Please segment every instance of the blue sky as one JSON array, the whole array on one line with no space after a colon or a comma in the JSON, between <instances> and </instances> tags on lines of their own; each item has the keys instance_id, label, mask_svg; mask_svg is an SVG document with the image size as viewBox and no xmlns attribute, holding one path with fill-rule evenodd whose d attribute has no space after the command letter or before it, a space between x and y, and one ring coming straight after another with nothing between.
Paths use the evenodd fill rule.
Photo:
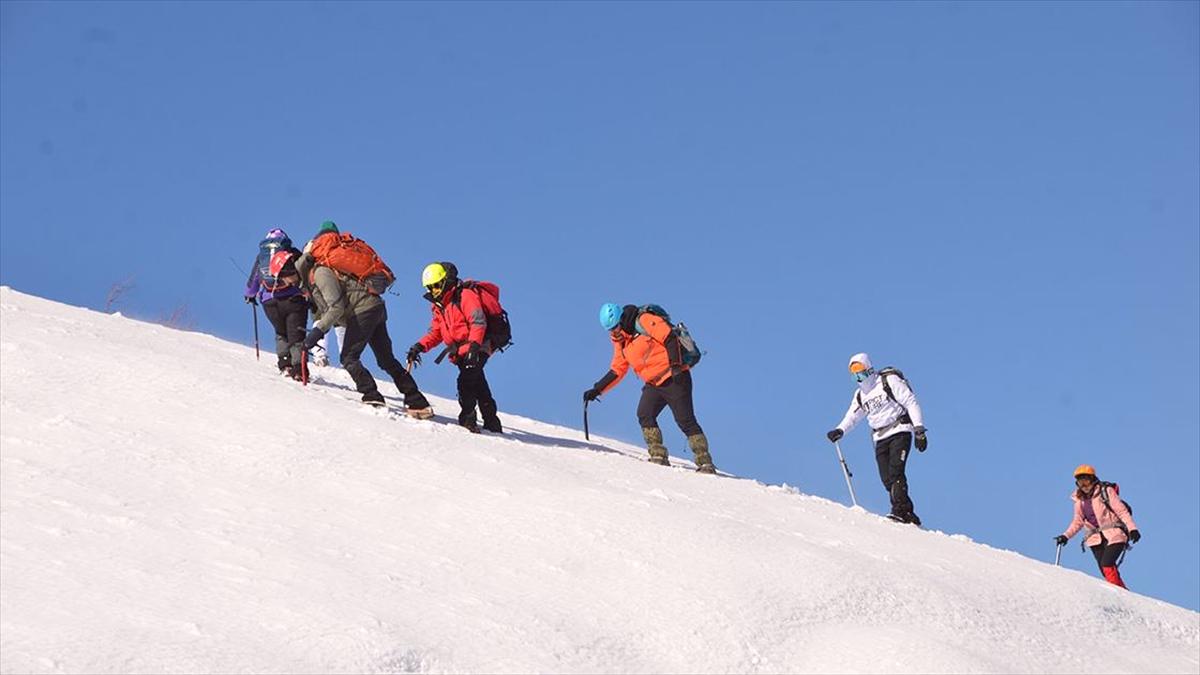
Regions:
<instances>
[{"instance_id":1,"label":"blue sky","mask_svg":"<svg viewBox=\"0 0 1200 675\"><path fill-rule=\"evenodd\" d=\"M906 370L925 408L931 449L909 461L911 492L926 525L1048 560L1070 514L1071 469L1085 461L1121 484L1145 535L1122 570L1131 588L1195 609L1200 606L1198 477L1200 470L1200 11L1196 2L1134 3L212 3L0 2L0 283L65 302L101 308L110 285L131 276L137 286L118 305L125 314L154 320L185 303L196 329L249 343L250 313L240 299L243 274L264 231L279 225L303 242L328 218L373 243L401 278L389 303L391 335L400 351L422 334L429 316L419 288L420 269L431 260L454 260L465 276L497 281L513 319L516 345L488 367L501 410L579 426L582 392L606 371L611 350L595 316L601 302L660 303L688 325L707 354L696 373L697 409L719 468L844 501L845 486L824 433L840 419L852 392L845 361L857 350ZM636 441L637 384L631 379L591 410L594 432ZM887 509L865 430L855 430L843 444L865 507ZM427 364L415 373L423 389L452 394L455 370ZM683 439L666 412L661 420L672 453L686 454ZM1096 573L1072 541L1065 564Z\"/></svg>"}]
</instances>

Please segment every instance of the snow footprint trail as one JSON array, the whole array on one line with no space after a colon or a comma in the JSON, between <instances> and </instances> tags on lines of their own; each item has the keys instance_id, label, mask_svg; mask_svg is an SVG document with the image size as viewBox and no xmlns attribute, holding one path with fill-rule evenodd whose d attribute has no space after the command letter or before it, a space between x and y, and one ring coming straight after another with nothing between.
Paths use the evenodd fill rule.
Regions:
<instances>
[{"instance_id":1,"label":"snow footprint trail","mask_svg":"<svg viewBox=\"0 0 1200 675\"><path fill-rule=\"evenodd\" d=\"M580 432L502 413L508 434L495 436L363 409L343 370L320 369L321 385L299 387L258 364L247 347L37 299L3 288L0 299L0 672L1093 672L1199 672L1200 614L1107 586L1097 579L951 536L906 528L788 487L697 474L679 457L673 471L644 462L644 449L605 439L584 444ZM1104 652L1060 648L1083 633L1106 645ZM457 402L431 397L440 414L457 411ZM76 401L64 411L59 392L70 382ZM272 427L263 420L294 420L298 423Z\"/></svg>"}]
</instances>

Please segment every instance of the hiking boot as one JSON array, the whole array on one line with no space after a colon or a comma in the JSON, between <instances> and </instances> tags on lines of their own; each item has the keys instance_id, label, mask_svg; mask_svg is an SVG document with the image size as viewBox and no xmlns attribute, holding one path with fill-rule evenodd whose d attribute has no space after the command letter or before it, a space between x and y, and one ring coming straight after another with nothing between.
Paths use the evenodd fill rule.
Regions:
<instances>
[{"instance_id":1,"label":"hiking boot","mask_svg":"<svg viewBox=\"0 0 1200 675\"><path fill-rule=\"evenodd\" d=\"M378 407L386 407L386 402L383 396L377 391L374 392L370 392L362 395L362 402L366 404Z\"/></svg>"},{"instance_id":2,"label":"hiking boot","mask_svg":"<svg viewBox=\"0 0 1200 675\"><path fill-rule=\"evenodd\" d=\"M493 418L491 419L485 419L483 423L483 429L489 432L501 434L503 433L503 426L498 418Z\"/></svg>"},{"instance_id":3,"label":"hiking boot","mask_svg":"<svg viewBox=\"0 0 1200 675\"><path fill-rule=\"evenodd\" d=\"M405 411L409 417L421 420L428 420L434 418L434 412L432 407L426 407L424 408L409 408Z\"/></svg>"},{"instance_id":4,"label":"hiking boot","mask_svg":"<svg viewBox=\"0 0 1200 675\"><path fill-rule=\"evenodd\" d=\"M713 462L709 450L708 442L706 437L702 432L688 437L687 442L694 455L696 467L708 466L712 468ZM706 473L716 472L714 468L713 471L706 471Z\"/></svg>"},{"instance_id":5,"label":"hiking boot","mask_svg":"<svg viewBox=\"0 0 1200 675\"><path fill-rule=\"evenodd\" d=\"M460 422L460 425L471 433L476 434L482 433L474 420L464 422Z\"/></svg>"},{"instance_id":6,"label":"hiking boot","mask_svg":"<svg viewBox=\"0 0 1200 675\"><path fill-rule=\"evenodd\" d=\"M660 465L669 466L668 453L663 441L661 428L657 427L642 427L642 433L648 449L650 457L649 461Z\"/></svg>"},{"instance_id":7,"label":"hiking boot","mask_svg":"<svg viewBox=\"0 0 1200 675\"><path fill-rule=\"evenodd\" d=\"M915 513L889 513L886 517L890 520L904 524L912 524L921 527L921 522Z\"/></svg>"},{"instance_id":8,"label":"hiking boot","mask_svg":"<svg viewBox=\"0 0 1200 675\"><path fill-rule=\"evenodd\" d=\"M710 463L696 465L696 470L698 473L711 474L716 474L716 469L714 465Z\"/></svg>"}]
</instances>

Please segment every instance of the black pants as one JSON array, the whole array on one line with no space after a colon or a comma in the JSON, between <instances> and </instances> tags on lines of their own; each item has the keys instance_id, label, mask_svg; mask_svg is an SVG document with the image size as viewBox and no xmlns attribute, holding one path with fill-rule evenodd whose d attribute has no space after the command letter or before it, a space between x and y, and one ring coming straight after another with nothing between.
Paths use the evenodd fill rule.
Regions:
<instances>
[{"instance_id":1,"label":"black pants","mask_svg":"<svg viewBox=\"0 0 1200 675\"><path fill-rule=\"evenodd\" d=\"M638 423L644 428L658 428L657 418L664 408L669 406L676 422L683 433L689 437L704 432L695 417L692 394L693 383L690 371L685 371L675 375L666 382L658 386L647 384L643 387L642 395L637 408Z\"/></svg>"},{"instance_id":2,"label":"black pants","mask_svg":"<svg viewBox=\"0 0 1200 675\"><path fill-rule=\"evenodd\" d=\"M286 298L265 300L262 304L264 312L274 328L277 359L277 365L281 370L289 366L300 364L303 350L302 344L305 336L309 304L300 294Z\"/></svg>"},{"instance_id":3,"label":"black pants","mask_svg":"<svg viewBox=\"0 0 1200 675\"><path fill-rule=\"evenodd\" d=\"M497 414L497 404L494 399L483 368L489 356L480 353L478 362L468 366L458 363L459 373L457 380L458 399L461 407L459 422L465 426L476 426L476 405L482 416L484 429L496 432L502 431L502 426Z\"/></svg>"},{"instance_id":4,"label":"black pants","mask_svg":"<svg viewBox=\"0 0 1200 675\"><path fill-rule=\"evenodd\" d=\"M1126 543L1109 543L1104 539L1100 544L1090 547L1098 564L1101 569L1105 567L1115 567L1120 556L1126 547Z\"/></svg>"},{"instance_id":5,"label":"black pants","mask_svg":"<svg viewBox=\"0 0 1200 675\"><path fill-rule=\"evenodd\" d=\"M361 356L366 347L370 347L379 365L394 381L398 390L404 395L405 405L410 408L429 408L429 402L420 391L414 379L394 356L391 340L386 327L386 306L381 303L378 307L358 314L351 314L346 321L346 330L340 352L340 358L343 368L350 373L358 391L364 395L379 394L375 380L361 362Z\"/></svg>"},{"instance_id":6,"label":"black pants","mask_svg":"<svg viewBox=\"0 0 1200 675\"><path fill-rule=\"evenodd\" d=\"M907 458L911 450L912 433L904 432L880 440L875 446L876 456L880 477L884 487L888 490L891 502L891 514L899 516L907 516L914 515L914 506L908 494L908 487L905 471Z\"/></svg>"}]
</instances>

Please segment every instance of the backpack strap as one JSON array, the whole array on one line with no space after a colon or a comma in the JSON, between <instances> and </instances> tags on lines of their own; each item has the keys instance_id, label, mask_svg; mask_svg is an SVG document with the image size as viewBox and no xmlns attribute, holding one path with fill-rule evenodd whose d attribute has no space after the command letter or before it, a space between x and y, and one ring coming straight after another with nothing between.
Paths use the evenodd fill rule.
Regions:
<instances>
[{"instance_id":1,"label":"backpack strap","mask_svg":"<svg viewBox=\"0 0 1200 675\"><path fill-rule=\"evenodd\" d=\"M1109 488L1114 486L1114 483L1104 481L1099 484L1101 500L1105 508L1111 512L1115 513L1112 508L1109 496ZM1124 528L1123 523L1121 528Z\"/></svg>"},{"instance_id":2,"label":"backpack strap","mask_svg":"<svg viewBox=\"0 0 1200 675\"><path fill-rule=\"evenodd\" d=\"M888 381L888 376L898 374L893 369L885 368L878 372L886 397L893 402L897 403L904 411L903 415L898 418L893 424L883 428L886 429L897 424L911 424L912 420L906 408L897 399ZM861 390L855 393L859 407L862 408L863 404L861 394Z\"/></svg>"},{"instance_id":3,"label":"backpack strap","mask_svg":"<svg viewBox=\"0 0 1200 675\"><path fill-rule=\"evenodd\" d=\"M895 402L898 402L888 381L887 376L893 373L888 372L881 372L880 376L883 388L887 398Z\"/></svg>"},{"instance_id":4,"label":"backpack strap","mask_svg":"<svg viewBox=\"0 0 1200 675\"><path fill-rule=\"evenodd\" d=\"M1106 509L1115 516L1116 515L1111 506L1108 489L1114 485L1112 482L1101 482L1099 486L1101 500ZM1118 515L1117 521L1114 525L1110 525L1107 529L1119 529L1128 536L1129 532L1128 528L1122 519ZM1127 541L1127 546L1132 544Z\"/></svg>"}]
</instances>

